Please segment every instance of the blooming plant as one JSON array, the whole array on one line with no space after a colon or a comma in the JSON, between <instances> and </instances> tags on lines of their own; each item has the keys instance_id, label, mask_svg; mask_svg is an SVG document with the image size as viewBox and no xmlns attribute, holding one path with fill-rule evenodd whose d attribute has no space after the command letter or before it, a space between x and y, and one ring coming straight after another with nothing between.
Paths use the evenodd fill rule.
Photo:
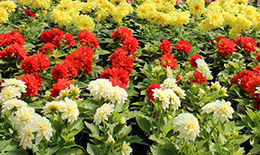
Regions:
<instances>
[{"instance_id":1,"label":"blooming plant","mask_svg":"<svg viewBox=\"0 0 260 155\"><path fill-rule=\"evenodd\" d=\"M0 6L0 154L82 154L101 155L108 154L119 155L142 154L166 155L179 154L259 154L259 133L260 81L259 72L260 68L259 37L259 17L258 1L238 0L136 0L25 0L1 0Z\"/></svg>"}]
</instances>

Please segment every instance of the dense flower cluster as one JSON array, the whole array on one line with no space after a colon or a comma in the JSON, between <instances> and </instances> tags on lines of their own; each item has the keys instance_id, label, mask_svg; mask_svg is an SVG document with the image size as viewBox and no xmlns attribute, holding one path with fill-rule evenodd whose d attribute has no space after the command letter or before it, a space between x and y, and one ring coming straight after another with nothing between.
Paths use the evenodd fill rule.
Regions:
<instances>
[{"instance_id":1,"label":"dense flower cluster","mask_svg":"<svg viewBox=\"0 0 260 155\"><path fill-rule=\"evenodd\" d=\"M14 12L17 6L16 5L13 1L0 1L0 23L6 23L8 21L8 17L10 13Z\"/></svg>"},{"instance_id":2,"label":"dense flower cluster","mask_svg":"<svg viewBox=\"0 0 260 155\"><path fill-rule=\"evenodd\" d=\"M38 73L35 73L31 74L24 74L20 77L16 79L23 81L24 81L27 87L25 95L28 96L33 97L37 95L38 95L38 91L40 90L41 82L42 84L42 79Z\"/></svg>"},{"instance_id":3,"label":"dense flower cluster","mask_svg":"<svg viewBox=\"0 0 260 155\"><path fill-rule=\"evenodd\" d=\"M179 52L184 53L185 52L189 53L191 50L192 46L190 42L189 41L185 41L181 40L176 43L176 48L178 51Z\"/></svg>"},{"instance_id":4,"label":"dense flower cluster","mask_svg":"<svg viewBox=\"0 0 260 155\"><path fill-rule=\"evenodd\" d=\"M21 64L22 70L24 73L28 73L28 74L37 72L41 70L42 71L43 71L47 70L50 64L49 60L48 60L47 56L41 53L35 53L35 54L29 57L26 57L24 60L23 59Z\"/></svg>"},{"instance_id":5,"label":"dense flower cluster","mask_svg":"<svg viewBox=\"0 0 260 155\"><path fill-rule=\"evenodd\" d=\"M15 57L19 60L20 60L26 57L27 54L26 49L23 48L25 39L23 35L21 35L19 30L13 30L12 32L8 33L0 34L0 59L6 58Z\"/></svg>"}]
</instances>

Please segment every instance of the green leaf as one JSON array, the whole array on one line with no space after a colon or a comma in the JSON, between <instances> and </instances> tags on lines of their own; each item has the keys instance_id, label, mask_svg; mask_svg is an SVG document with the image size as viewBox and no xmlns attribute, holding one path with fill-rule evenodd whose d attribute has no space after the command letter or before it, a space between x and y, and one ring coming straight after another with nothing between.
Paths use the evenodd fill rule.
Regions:
<instances>
[{"instance_id":1,"label":"green leaf","mask_svg":"<svg viewBox=\"0 0 260 155\"><path fill-rule=\"evenodd\" d=\"M81 149L77 148L66 148L68 149L63 149L57 152L56 155L66 155L79 154L83 154L84 153Z\"/></svg>"},{"instance_id":2,"label":"green leaf","mask_svg":"<svg viewBox=\"0 0 260 155\"><path fill-rule=\"evenodd\" d=\"M248 135L242 134L244 135L238 135L240 136L236 137L235 142L237 144L241 144L245 142L252 137L252 135Z\"/></svg>"},{"instance_id":3,"label":"green leaf","mask_svg":"<svg viewBox=\"0 0 260 155\"><path fill-rule=\"evenodd\" d=\"M3 152L8 151L12 151L17 149L18 146L19 148L19 144L14 141L11 139L7 140L0 141L0 151Z\"/></svg>"},{"instance_id":4,"label":"green leaf","mask_svg":"<svg viewBox=\"0 0 260 155\"><path fill-rule=\"evenodd\" d=\"M258 144L254 145L253 147L248 154L256 154L260 153L260 145Z\"/></svg>"},{"instance_id":5,"label":"green leaf","mask_svg":"<svg viewBox=\"0 0 260 155\"><path fill-rule=\"evenodd\" d=\"M152 121L147 117L143 116L138 116L137 115L136 120L140 128L144 131L148 133L150 133L150 129L152 125Z\"/></svg>"},{"instance_id":6,"label":"green leaf","mask_svg":"<svg viewBox=\"0 0 260 155\"><path fill-rule=\"evenodd\" d=\"M93 124L87 123L89 122L84 122L85 125L90 131L94 136L99 136L99 130L97 126Z\"/></svg>"},{"instance_id":7,"label":"green leaf","mask_svg":"<svg viewBox=\"0 0 260 155\"><path fill-rule=\"evenodd\" d=\"M100 149L96 146L89 143L87 145L87 153L89 153L91 155L102 155L102 153L101 149Z\"/></svg>"}]
</instances>

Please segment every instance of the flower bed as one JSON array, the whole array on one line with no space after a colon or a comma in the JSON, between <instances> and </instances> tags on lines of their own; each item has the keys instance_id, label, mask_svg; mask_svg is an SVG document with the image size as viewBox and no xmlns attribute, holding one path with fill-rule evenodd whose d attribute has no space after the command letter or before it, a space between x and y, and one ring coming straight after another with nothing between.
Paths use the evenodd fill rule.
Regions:
<instances>
[{"instance_id":1,"label":"flower bed","mask_svg":"<svg viewBox=\"0 0 260 155\"><path fill-rule=\"evenodd\" d=\"M86 1L60 0L20 0L14 1L0 1L0 78L1 82L0 99L1 114L0 123L0 152L10 154L89 154L93 155L114 154L225 154L260 154L259 138L260 116L260 57L258 45L259 39L260 15L256 1L238 0L220 0L216 2L203 0L138 0L134 1L116 0L90 0Z\"/></svg>"}]
</instances>

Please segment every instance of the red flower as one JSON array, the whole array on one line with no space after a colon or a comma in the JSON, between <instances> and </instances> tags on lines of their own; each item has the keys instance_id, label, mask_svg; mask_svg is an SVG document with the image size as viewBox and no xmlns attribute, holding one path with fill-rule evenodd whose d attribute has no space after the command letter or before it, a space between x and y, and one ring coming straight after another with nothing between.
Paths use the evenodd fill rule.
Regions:
<instances>
[{"instance_id":1,"label":"red flower","mask_svg":"<svg viewBox=\"0 0 260 155\"><path fill-rule=\"evenodd\" d=\"M125 38L125 40L123 42L123 46L122 44L123 49L129 53L129 54L133 54L137 49L139 45L139 43L137 39L133 37L129 37Z\"/></svg>"},{"instance_id":2,"label":"red flower","mask_svg":"<svg viewBox=\"0 0 260 155\"><path fill-rule=\"evenodd\" d=\"M172 49L171 50L172 45L171 45L170 41L166 40L163 40L160 45L159 48L160 49L161 49L164 54L168 53L169 55L170 53Z\"/></svg>"},{"instance_id":3,"label":"red flower","mask_svg":"<svg viewBox=\"0 0 260 155\"><path fill-rule=\"evenodd\" d=\"M41 47L41 52L44 53L48 53L46 54L51 53L55 50L54 49L55 45L51 43L47 43L45 44L44 45L42 49Z\"/></svg>"},{"instance_id":4,"label":"red flower","mask_svg":"<svg viewBox=\"0 0 260 155\"><path fill-rule=\"evenodd\" d=\"M14 39L11 34L7 33L3 34L0 34L0 45L5 47L13 43L13 39Z\"/></svg>"},{"instance_id":5,"label":"red flower","mask_svg":"<svg viewBox=\"0 0 260 155\"><path fill-rule=\"evenodd\" d=\"M25 39L23 35L21 35L19 30L14 30L9 34L11 34L13 38L13 42L11 43L16 43L20 45L21 46L23 46L24 45Z\"/></svg>"},{"instance_id":6,"label":"red flower","mask_svg":"<svg viewBox=\"0 0 260 155\"><path fill-rule=\"evenodd\" d=\"M67 68L67 73L69 78L70 77L75 78L77 76L78 72L78 71L74 66L69 60L66 59L64 60L59 64Z\"/></svg>"},{"instance_id":7,"label":"red flower","mask_svg":"<svg viewBox=\"0 0 260 155\"><path fill-rule=\"evenodd\" d=\"M47 70L50 64L49 60L48 60L47 56L41 53L36 53L32 56L35 56L37 59L38 65L40 70L42 71Z\"/></svg>"},{"instance_id":8,"label":"red flower","mask_svg":"<svg viewBox=\"0 0 260 155\"><path fill-rule=\"evenodd\" d=\"M100 73L100 78L104 78L109 79L109 80L112 84L113 86L117 86L118 84L118 86L123 88L126 89L125 87L126 87L129 81L129 75L127 71L123 69L119 68L115 68L109 69L111 68L106 68L106 70L105 68L101 74Z\"/></svg>"},{"instance_id":9,"label":"red flower","mask_svg":"<svg viewBox=\"0 0 260 155\"><path fill-rule=\"evenodd\" d=\"M24 74L20 77L16 79L23 81L24 81L27 87L26 90L25 96L28 96L33 97L39 94L38 93L38 92L40 89L42 78L41 80L40 76L36 77L35 75L25 74Z\"/></svg>"},{"instance_id":10,"label":"red flower","mask_svg":"<svg viewBox=\"0 0 260 155\"><path fill-rule=\"evenodd\" d=\"M131 74L133 70L133 62L131 58L126 56L118 55L120 56L118 56L110 62L112 63L111 67L114 68L121 68L127 71L129 75L130 74Z\"/></svg>"},{"instance_id":11,"label":"red flower","mask_svg":"<svg viewBox=\"0 0 260 155\"><path fill-rule=\"evenodd\" d=\"M260 60L260 52L258 52L258 53L255 57L256 60Z\"/></svg>"},{"instance_id":12,"label":"red flower","mask_svg":"<svg viewBox=\"0 0 260 155\"><path fill-rule=\"evenodd\" d=\"M170 66L173 71L177 66L177 62L176 64L177 59L174 59L175 57L169 54L164 54L159 60L161 63L163 60L164 64L163 67L167 68L165 67Z\"/></svg>"},{"instance_id":13,"label":"red flower","mask_svg":"<svg viewBox=\"0 0 260 155\"><path fill-rule=\"evenodd\" d=\"M81 45L85 44L89 46L90 46L90 47L95 49L99 47L99 43L95 35L90 32L86 30L81 30L78 34L78 38L80 42L80 44L83 44Z\"/></svg>"},{"instance_id":14,"label":"red flower","mask_svg":"<svg viewBox=\"0 0 260 155\"><path fill-rule=\"evenodd\" d=\"M151 100L155 102L156 100L153 95L154 91L153 93L153 89L160 89L161 88L160 84L152 83L147 89L146 91L148 99L149 100Z\"/></svg>"},{"instance_id":15,"label":"red flower","mask_svg":"<svg viewBox=\"0 0 260 155\"><path fill-rule=\"evenodd\" d=\"M29 9L25 9L24 12L26 14L30 17L36 18L34 17L36 17L35 14L32 13Z\"/></svg>"},{"instance_id":16,"label":"red flower","mask_svg":"<svg viewBox=\"0 0 260 155\"><path fill-rule=\"evenodd\" d=\"M258 109L260 108L260 97L256 97L258 98L254 101L254 106L257 110Z\"/></svg>"},{"instance_id":17,"label":"red flower","mask_svg":"<svg viewBox=\"0 0 260 155\"><path fill-rule=\"evenodd\" d=\"M116 57L121 56L126 56L128 54L127 51L126 51L121 48L119 48L115 50L113 54L110 55L109 60L112 61L114 59L116 59Z\"/></svg>"},{"instance_id":18,"label":"red flower","mask_svg":"<svg viewBox=\"0 0 260 155\"><path fill-rule=\"evenodd\" d=\"M244 52L248 53L255 52L256 51L255 47L257 46L257 42L252 38L248 37L243 37L242 41L241 42L241 47L244 48Z\"/></svg>"},{"instance_id":19,"label":"red flower","mask_svg":"<svg viewBox=\"0 0 260 155\"><path fill-rule=\"evenodd\" d=\"M28 57L23 60L22 60L21 64L22 70L24 73L30 73L28 74L36 72L39 70L38 62L36 57L31 56L29 57Z\"/></svg>"},{"instance_id":20,"label":"red flower","mask_svg":"<svg viewBox=\"0 0 260 155\"><path fill-rule=\"evenodd\" d=\"M69 33L66 33L63 38L67 41L66 42L65 44L71 46L69 47L74 47L76 44L75 40L73 35Z\"/></svg>"},{"instance_id":21,"label":"red flower","mask_svg":"<svg viewBox=\"0 0 260 155\"><path fill-rule=\"evenodd\" d=\"M249 80L246 84L246 90L249 95L250 98L253 98L256 94L255 95L256 87L260 86L260 76L254 76L251 78L247 80Z\"/></svg>"},{"instance_id":22,"label":"red flower","mask_svg":"<svg viewBox=\"0 0 260 155\"><path fill-rule=\"evenodd\" d=\"M211 42L212 46L214 46L216 42L217 43L221 40L225 39L225 37L223 36L218 36L220 37L216 37L214 40L213 38Z\"/></svg>"},{"instance_id":23,"label":"red flower","mask_svg":"<svg viewBox=\"0 0 260 155\"><path fill-rule=\"evenodd\" d=\"M207 80L206 77L202 76L204 75L198 71L195 70L193 74L195 78L195 80L192 80L191 83L195 83L200 84L204 83L205 84Z\"/></svg>"},{"instance_id":24,"label":"red flower","mask_svg":"<svg viewBox=\"0 0 260 155\"><path fill-rule=\"evenodd\" d=\"M182 77L180 73L179 74L178 73L176 77L177 85L180 85L180 78Z\"/></svg>"},{"instance_id":25,"label":"red flower","mask_svg":"<svg viewBox=\"0 0 260 155\"><path fill-rule=\"evenodd\" d=\"M78 52L83 56L84 54L84 57L90 60L94 59L93 58L94 53L91 51L93 51L92 48L91 48L87 46L81 46L77 48L77 52Z\"/></svg>"},{"instance_id":26,"label":"red flower","mask_svg":"<svg viewBox=\"0 0 260 155\"><path fill-rule=\"evenodd\" d=\"M237 37L235 40L236 45L237 44L241 43L244 38L243 36L239 36L241 37Z\"/></svg>"},{"instance_id":27,"label":"red flower","mask_svg":"<svg viewBox=\"0 0 260 155\"><path fill-rule=\"evenodd\" d=\"M111 38L119 38L121 41L124 40L129 37L132 37L132 31L124 27L115 28L117 29L117 30L111 34Z\"/></svg>"},{"instance_id":28,"label":"red flower","mask_svg":"<svg viewBox=\"0 0 260 155\"><path fill-rule=\"evenodd\" d=\"M241 80L240 87L245 90L246 90L247 87L246 84L249 80L251 78L254 76L254 72L253 72L249 70L243 70L243 71L239 73L234 76L233 77L231 80L231 86L234 84L238 84L237 82L239 78Z\"/></svg>"},{"instance_id":29,"label":"red flower","mask_svg":"<svg viewBox=\"0 0 260 155\"><path fill-rule=\"evenodd\" d=\"M40 36L40 40L45 43L49 43L52 42L53 37L54 39L54 34L53 36L52 31L46 30L48 31L43 31L41 35Z\"/></svg>"},{"instance_id":30,"label":"red flower","mask_svg":"<svg viewBox=\"0 0 260 155\"><path fill-rule=\"evenodd\" d=\"M53 88L51 88L51 95L52 97L56 97L59 96L60 91L65 89L69 87L70 87L71 84L73 84L71 80L65 79L59 79L57 83L53 84Z\"/></svg>"},{"instance_id":31,"label":"red flower","mask_svg":"<svg viewBox=\"0 0 260 155\"><path fill-rule=\"evenodd\" d=\"M59 64L54 67L53 66L52 75L52 79L56 81L58 81L60 79L65 79L69 77L68 71L69 72L68 68L60 63L61 64Z\"/></svg>"},{"instance_id":32,"label":"red flower","mask_svg":"<svg viewBox=\"0 0 260 155\"><path fill-rule=\"evenodd\" d=\"M227 54L232 55L232 52L235 51L236 51L236 45L232 40L228 39L223 39L219 44L218 42L217 48L219 53L221 53L221 55L227 56Z\"/></svg>"},{"instance_id":33,"label":"red flower","mask_svg":"<svg viewBox=\"0 0 260 155\"><path fill-rule=\"evenodd\" d=\"M192 67L197 68L198 67L196 61L196 59L202 59L202 57L201 56L197 54L193 54L189 59L189 61Z\"/></svg>"},{"instance_id":34,"label":"red flower","mask_svg":"<svg viewBox=\"0 0 260 155\"><path fill-rule=\"evenodd\" d=\"M190 42L188 41L183 41L181 40L176 43L176 47L178 51L179 52L184 53L185 52L189 53L191 50L192 46Z\"/></svg>"}]
</instances>

